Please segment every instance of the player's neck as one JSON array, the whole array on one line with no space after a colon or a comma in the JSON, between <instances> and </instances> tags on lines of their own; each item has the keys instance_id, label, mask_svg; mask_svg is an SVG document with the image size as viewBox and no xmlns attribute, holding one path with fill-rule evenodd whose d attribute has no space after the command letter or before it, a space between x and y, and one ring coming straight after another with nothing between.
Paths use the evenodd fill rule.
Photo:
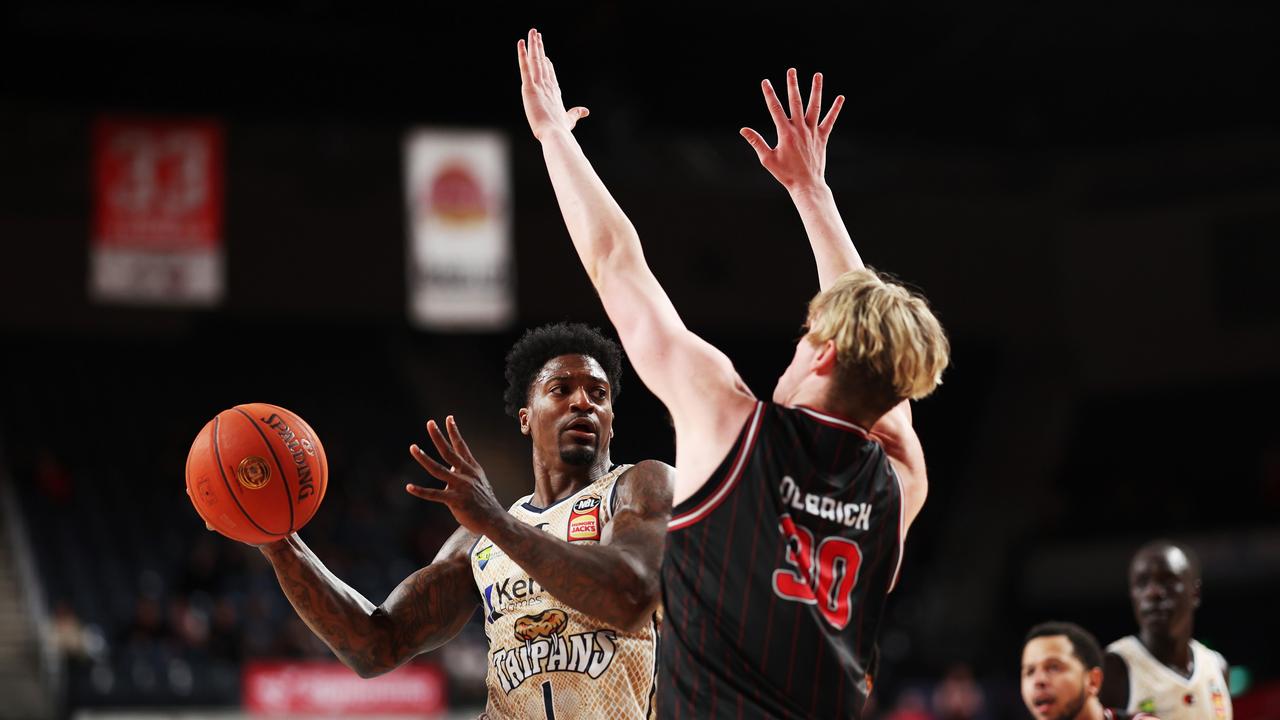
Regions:
<instances>
[{"instance_id":1,"label":"player's neck","mask_svg":"<svg viewBox=\"0 0 1280 720\"><path fill-rule=\"evenodd\" d=\"M1082 709L1076 716L1074 720L1105 720L1106 716L1104 707L1096 696L1091 696L1085 703Z\"/></svg>"},{"instance_id":2,"label":"player's neck","mask_svg":"<svg viewBox=\"0 0 1280 720\"><path fill-rule=\"evenodd\" d=\"M865 430L869 431L884 413L880 411L873 411L855 402L832 403L831 384L813 377L812 381L802 382L784 405L791 407L804 406L821 412L825 412L850 422Z\"/></svg>"},{"instance_id":3,"label":"player's neck","mask_svg":"<svg viewBox=\"0 0 1280 720\"><path fill-rule=\"evenodd\" d=\"M545 508L577 492L606 474L612 465L607 452L598 456L588 465L574 465L566 463L558 458L548 462L537 456L533 457L534 491L531 501L536 506Z\"/></svg>"},{"instance_id":4,"label":"player's neck","mask_svg":"<svg viewBox=\"0 0 1280 720\"><path fill-rule=\"evenodd\" d=\"M1179 673L1189 676L1193 669L1189 633L1186 637L1179 635L1161 635L1141 630L1139 636L1140 640L1154 658Z\"/></svg>"}]
</instances>

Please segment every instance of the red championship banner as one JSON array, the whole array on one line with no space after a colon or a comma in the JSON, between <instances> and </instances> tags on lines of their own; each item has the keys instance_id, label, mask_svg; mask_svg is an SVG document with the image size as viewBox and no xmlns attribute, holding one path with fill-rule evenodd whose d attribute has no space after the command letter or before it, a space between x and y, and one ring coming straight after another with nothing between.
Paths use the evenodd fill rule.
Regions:
<instances>
[{"instance_id":1,"label":"red championship banner","mask_svg":"<svg viewBox=\"0 0 1280 720\"><path fill-rule=\"evenodd\" d=\"M409 231L407 260L409 318L418 327L447 330L488 330L508 327L514 314L514 286L511 232L509 163L505 136L496 133L472 131L417 130L408 135L405 142L406 195Z\"/></svg>"},{"instance_id":2,"label":"red championship banner","mask_svg":"<svg viewBox=\"0 0 1280 720\"><path fill-rule=\"evenodd\" d=\"M311 716L404 715L427 717L441 713L446 709L446 681L443 671L432 665L410 664L372 679L362 679L352 670L337 662L316 661L312 662L249 662L244 669L242 687L244 711L263 715Z\"/></svg>"},{"instance_id":3,"label":"red championship banner","mask_svg":"<svg viewBox=\"0 0 1280 720\"><path fill-rule=\"evenodd\" d=\"M93 221L89 287L91 297L100 301L142 304L211 305L219 302L223 292L223 129L212 120L173 121L141 119L99 118L92 129L93 175Z\"/></svg>"}]
</instances>

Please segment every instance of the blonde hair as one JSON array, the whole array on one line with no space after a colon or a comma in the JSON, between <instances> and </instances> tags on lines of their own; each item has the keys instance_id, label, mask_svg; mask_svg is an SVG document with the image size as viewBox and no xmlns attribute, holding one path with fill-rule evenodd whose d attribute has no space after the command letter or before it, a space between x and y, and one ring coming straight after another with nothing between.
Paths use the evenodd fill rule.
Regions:
<instances>
[{"instance_id":1,"label":"blonde hair","mask_svg":"<svg viewBox=\"0 0 1280 720\"><path fill-rule=\"evenodd\" d=\"M873 270L861 269L845 273L812 299L809 306L807 339L816 345L830 340L834 342L839 369L836 383L840 390L870 392L869 400L888 409L904 399L918 399L929 395L941 382L941 376L949 361L949 343L941 326L923 297L913 294L901 285L888 281Z\"/></svg>"}]
</instances>

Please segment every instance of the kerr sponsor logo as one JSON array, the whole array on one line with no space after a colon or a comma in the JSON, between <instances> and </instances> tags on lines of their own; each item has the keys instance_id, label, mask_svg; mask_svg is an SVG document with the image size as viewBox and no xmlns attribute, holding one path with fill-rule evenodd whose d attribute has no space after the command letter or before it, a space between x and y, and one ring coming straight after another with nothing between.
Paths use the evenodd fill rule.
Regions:
<instances>
[{"instance_id":1,"label":"kerr sponsor logo","mask_svg":"<svg viewBox=\"0 0 1280 720\"><path fill-rule=\"evenodd\" d=\"M600 540L600 528L599 515L601 502L599 496L588 496L575 501L568 523L567 540L571 542Z\"/></svg>"},{"instance_id":2,"label":"kerr sponsor logo","mask_svg":"<svg viewBox=\"0 0 1280 720\"><path fill-rule=\"evenodd\" d=\"M845 503L832 498L802 491L791 477L783 476L779 489L783 506L843 525L868 531L872 507L871 503Z\"/></svg>"},{"instance_id":3,"label":"kerr sponsor logo","mask_svg":"<svg viewBox=\"0 0 1280 720\"><path fill-rule=\"evenodd\" d=\"M486 587L484 593L486 605L491 614L501 614L526 605L539 599L545 590L531 578L527 576L521 579L509 577L496 582Z\"/></svg>"},{"instance_id":4,"label":"kerr sponsor logo","mask_svg":"<svg viewBox=\"0 0 1280 720\"><path fill-rule=\"evenodd\" d=\"M616 633L611 630L595 630L566 636L568 622L567 615L560 609L549 609L537 614L517 618L515 626L515 638L524 644L515 647L496 650L491 656L491 662L504 692L509 693L530 678L549 672L575 672L597 680L608 668L616 653Z\"/></svg>"}]
</instances>

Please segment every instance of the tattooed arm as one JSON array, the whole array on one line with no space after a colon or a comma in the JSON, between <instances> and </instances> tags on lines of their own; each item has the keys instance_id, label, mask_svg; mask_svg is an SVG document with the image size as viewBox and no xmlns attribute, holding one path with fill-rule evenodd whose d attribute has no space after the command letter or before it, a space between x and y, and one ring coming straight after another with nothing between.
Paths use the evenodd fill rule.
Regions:
<instances>
[{"instance_id":1,"label":"tattooed arm","mask_svg":"<svg viewBox=\"0 0 1280 720\"><path fill-rule=\"evenodd\" d=\"M600 543L596 545L571 543L511 518L499 526L489 537L536 582L557 598L579 611L600 619L621 630L634 631L645 627L660 598L660 572L664 540L670 515L675 469L659 461L645 460L626 471L617 481L616 507L612 519L603 529Z\"/></svg>"},{"instance_id":2,"label":"tattooed arm","mask_svg":"<svg viewBox=\"0 0 1280 720\"><path fill-rule=\"evenodd\" d=\"M493 541L536 582L562 602L618 628L631 631L643 628L660 597L660 572L663 544L671 509L675 469L655 460L641 461L617 479L617 505L611 522L603 529L600 544L584 545L570 543L517 520L498 505L487 477L467 445L452 415L446 419L447 439L434 419L427 423L428 434L449 467L440 464L414 444L409 451L424 469L447 486L440 490L409 484L405 489L416 497L445 504L462 526Z\"/></svg>"},{"instance_id":3,"label":"tattooed arm","mask_svg":"<svg viewBox=\"0 0 1280 720\"><path fill-rule=\"evenodd\" d=\"M480 603L472 577L468 554L477 536L460 527L443 546L432 563L409 576L377 607L330 572L296 534L259 548L271 563L286 597L311 630L332 649L336 656L363 678L373 677L392 670L418 654L436 648L455 637Z\"/></svg>"}]
</instances>

